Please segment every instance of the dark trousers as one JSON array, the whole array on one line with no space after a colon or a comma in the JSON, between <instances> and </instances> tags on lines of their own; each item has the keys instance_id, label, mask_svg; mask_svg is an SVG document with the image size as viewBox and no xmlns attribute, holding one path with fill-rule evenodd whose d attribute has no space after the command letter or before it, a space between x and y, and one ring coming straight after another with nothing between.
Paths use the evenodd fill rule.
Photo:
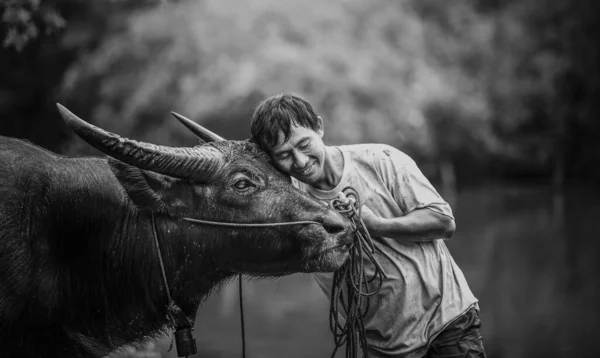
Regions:
<instances>
[{"instance_id":1,"label":"dark trousers","mask_svg":"<svg viewBox=\"0 0 600 358\"><path fill-rule=\"evenodd\" d=\"M472 308L458 318L443 330L431 343L424 358L486 358L484 350L482 337L480 333L481 323L478 310Z\"/></svg>"}]
</instances>

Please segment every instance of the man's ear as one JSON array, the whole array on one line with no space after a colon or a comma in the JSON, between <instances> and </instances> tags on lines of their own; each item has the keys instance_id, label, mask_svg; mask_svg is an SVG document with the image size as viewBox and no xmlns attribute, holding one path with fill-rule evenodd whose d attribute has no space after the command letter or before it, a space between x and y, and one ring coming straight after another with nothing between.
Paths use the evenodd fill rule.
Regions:
<instances>
[{"instance_id":1,"label":"man's ear","mask_svg":"<svg viewBox=\"0 0 600 358\"><path fill-rule=\"evenodd\" d=\"M111 169L133 203L140 209L146 211L156 211L165 212L175 216L179 210L189 207L181 198L183 192L175 189L184 186L183 180L144 170L117 160L110 157L108 161ZM192 199L192 192L187 198Z\"/></svg>"},{"instance_id":2,"label":"man's ear","mask_svg":"<svg viewBox=\"0 0 600 358\"><path fill-rule=\"evenodd\" d=\"M324 134L323 120L321 116L317 116L318 126L316 133L317 132L320 138L323 138Z\"/></svg>"}]
</instances>

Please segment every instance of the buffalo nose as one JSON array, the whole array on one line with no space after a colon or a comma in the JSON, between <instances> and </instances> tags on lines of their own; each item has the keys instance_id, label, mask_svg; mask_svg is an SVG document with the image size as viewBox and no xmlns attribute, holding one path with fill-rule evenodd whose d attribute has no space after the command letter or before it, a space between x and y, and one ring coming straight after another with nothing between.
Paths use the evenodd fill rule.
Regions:
<instances>
[{"instance_id":1,"label":"buffalo nose","mask_svg":"<svg viewBox=\"0 0 600 358\"><path fill-rule=\"evenodd\" d=\"M330 234L338 234L342 233L346 231L350 228L350 222L346 219L344 219L341 215L337 214L332 214L322 218L322 224L326 231Z\"/></svg>"}]
</instances>

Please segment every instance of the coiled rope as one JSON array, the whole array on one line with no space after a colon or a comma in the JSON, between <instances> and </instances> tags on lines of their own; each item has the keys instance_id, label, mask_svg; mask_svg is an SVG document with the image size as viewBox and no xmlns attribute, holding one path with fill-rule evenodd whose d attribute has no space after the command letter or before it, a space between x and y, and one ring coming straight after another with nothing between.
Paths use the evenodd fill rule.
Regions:
<instances>
[{"instance_id":1,"label":"coiled rope","mask_svg":"<svg viewBox=\"0 0 600 358\"><path fill-rule=\"evenodd\" d=\"M352 187L345 187L337 198L329 204L342 215L351 221L355 234L355 240L350 249L350 256L347 262L338 270L334 274L330 302L330 312L329 319L330 329L334 337L335 348L331 356L333 358L340 348L346 344L345 358L358 358L359 345L362 349L364 357L369 358L368 347L363 319L369 310L369 298L379 292L383 283L383 279L387 277L383 269L375 257L375 246L361 218L362 204L359 195ZM373 263L374 269L373 274L368 277L365 271L365 260L369 260ZM340 307L345 315L345 321L341 323L341 312Z\"/></svg>"}]
</instances>

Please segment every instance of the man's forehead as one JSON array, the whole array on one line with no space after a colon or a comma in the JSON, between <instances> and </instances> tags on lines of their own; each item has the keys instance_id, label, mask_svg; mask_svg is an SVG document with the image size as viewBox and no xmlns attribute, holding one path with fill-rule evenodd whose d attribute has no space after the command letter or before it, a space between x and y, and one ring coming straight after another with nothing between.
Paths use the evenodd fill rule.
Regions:
<instances>
[{"instance_id":1,"label":"man's forehead","mask_svg":"<svg viewBox=\"0 0 600 358\"><path fill-rule=\"evenodd\" d=\"M300 140L311 135L312 130L308 128L294 124L290 128L290 137L286 140L284 131L280 130L277 135L277 143L273 146L272 150L276 150L282 147L290 146L295 145L295 142Z\"/></svg>"},{"instance_id":2,"label":"man's forehead","mask_svg":"<svg viewBox=\"0 0 600 358\"><path fill-rule=\"evenodd\" d=\"M276 152L286 150L287 147L291 147L293 145L292 140L293 142L294 138L293 132L288 140L285 140L285 135L284 133L280 131L277 136L277 140L276 144L271 147L271 152Z\"/></svg>"}]
</instances>

